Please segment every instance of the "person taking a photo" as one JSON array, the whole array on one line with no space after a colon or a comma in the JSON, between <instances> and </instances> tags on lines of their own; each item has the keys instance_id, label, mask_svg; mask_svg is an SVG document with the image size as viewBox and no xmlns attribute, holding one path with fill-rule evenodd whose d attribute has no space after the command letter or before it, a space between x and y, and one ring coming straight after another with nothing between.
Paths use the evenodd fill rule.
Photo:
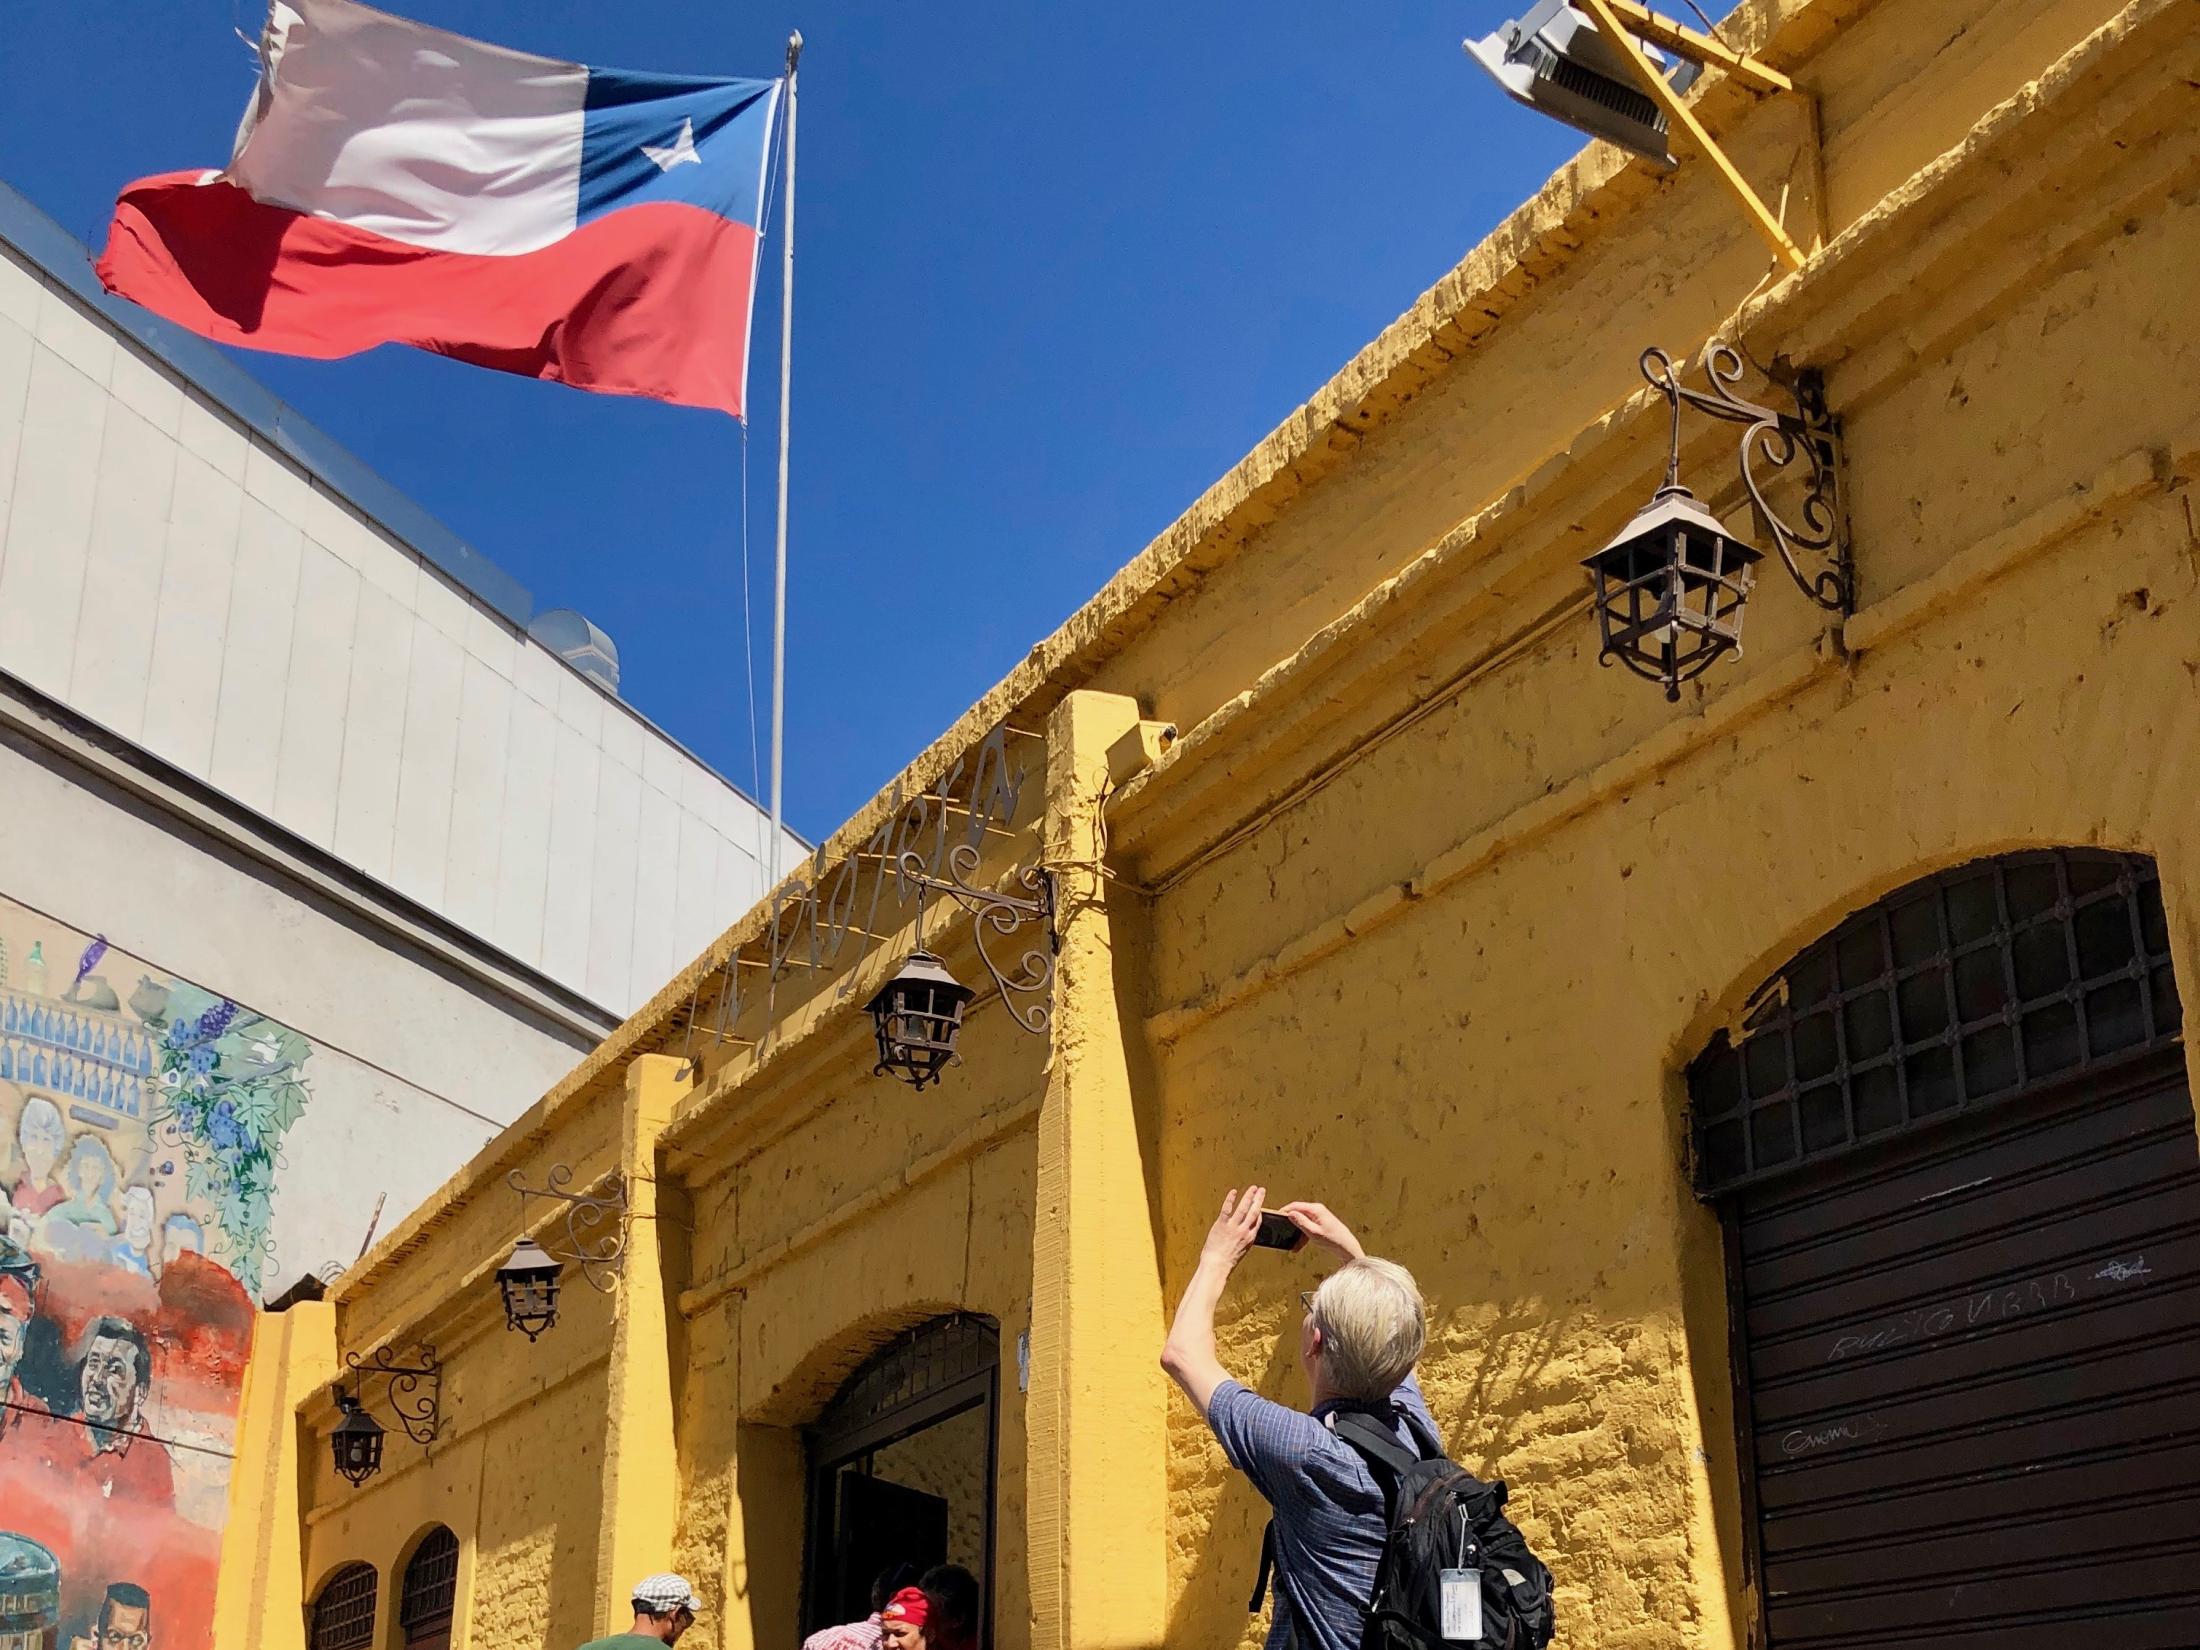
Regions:
<instances>
[{"instance_id":1,"label":"person taking a photo","mask_svg":"<svg viewBox=\"0 0 2200 1650\"><path fill-rule=\"evenodd\" d=\"M1272 1509L1272 1519L1262 1560L1262 1588L1273 1568L1276 1600L1266 1650L1358 1650L1389 1526L1384 1493L1360 1454L1331 1430L1334 1416L1350 1409L1373 1415L1416 1455L1441 1455L1441 1441L1413 1373L1426 1339L1423 1298L1411 1274L1391 1261L1368 1256L1350 1229L1321 1203L1290 1202L1278 1211L1307 1239L1344 1263L1303 1299L1304 1315L1298 1327L1298 1360L1309 1390L1309 1408L1301 1412L1257 1395L1231 1376L1217 1357L1213 1316L1225 1286L1259 1233L1266 1188L1257 1185L1225 1196L1161 1352L1162 1367L1206 1417L1231 1465L1245 1474Z\"/></svg>"}]
</instances>

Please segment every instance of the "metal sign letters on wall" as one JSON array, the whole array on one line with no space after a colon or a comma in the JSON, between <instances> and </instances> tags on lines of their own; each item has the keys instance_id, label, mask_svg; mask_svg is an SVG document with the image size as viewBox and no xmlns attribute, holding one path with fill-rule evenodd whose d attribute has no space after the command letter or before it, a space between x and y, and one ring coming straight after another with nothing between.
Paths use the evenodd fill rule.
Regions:
<instances>
[{"instance_id":1,"label":"metal sign letters on wall","mask_svg":"<svg viewBox=\"0 0 2200 1650\"><path fill-rule=\"evenodd\" d=\"M924 895L923 878L943 883L974 867L988 834L1006 834L1018 810L1029 770L1008 748L1009 736L1033 740L1040 736L1002 726L960 757L927 789L906 799L897 779L890 808L875 831L835 866L820 846L805 875L787 877L773 893L765 957L733 956L724 967L712 1029L719 1040L761 1046L769 1041L777 1023L777 986L792 970L843 970L834 995L844 999L853 988L855 971L876 941L893 937L900 913ZM740 1017L761 999L763 1022L753 1035L734 1033ZM691 1004L691 1024L700 1004Z\"/></svg>"}]
</instances>

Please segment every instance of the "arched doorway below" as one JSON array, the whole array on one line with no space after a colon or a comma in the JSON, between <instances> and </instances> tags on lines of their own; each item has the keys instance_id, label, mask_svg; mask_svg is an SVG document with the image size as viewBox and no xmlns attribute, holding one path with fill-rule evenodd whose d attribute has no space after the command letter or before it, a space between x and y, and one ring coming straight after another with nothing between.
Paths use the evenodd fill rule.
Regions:
<instances>
[{"instance_id":1,"label":"arched doorway below","mask_svg":"<svg viewBox=\"0 0 2200 1650\"><path fill-rule=\"evenodd\" d=\"M908 1564L921 1571L943 1562L959 1564L976 1576L981 1586L980 1644L991 1643L991 1580L997 1449L998 1333L991 1319L952 1313L900 1335L856 1370L807 1433L809 1484L803 1631L865 1619L873 1580L895 1565Z\"/></svg>"}]
</instances>

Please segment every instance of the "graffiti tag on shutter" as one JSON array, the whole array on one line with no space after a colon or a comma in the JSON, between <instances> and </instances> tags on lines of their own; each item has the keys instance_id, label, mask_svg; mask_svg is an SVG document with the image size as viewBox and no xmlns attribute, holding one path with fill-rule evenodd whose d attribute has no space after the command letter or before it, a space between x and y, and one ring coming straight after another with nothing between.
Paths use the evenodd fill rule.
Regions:
<instances>
[{"instance_id":1,"label":"graffiti tag on shutter","mask_svg":"<svg viewBox=\"0 0 2200 1650\"><path fill-rule=\"evenodd\" d=\"M1842 1334L1833 1341L1824 1360L1831 1363L1965 1330L1984 1328L2071 1305L2081 1299L2154 1277L2143 1255L2119 1258L2089 1274L2058 1271L2011 1285L1971 1292L1956 1302L1915 1309L1862 1330Z\"/></svg>"}]
</instances>

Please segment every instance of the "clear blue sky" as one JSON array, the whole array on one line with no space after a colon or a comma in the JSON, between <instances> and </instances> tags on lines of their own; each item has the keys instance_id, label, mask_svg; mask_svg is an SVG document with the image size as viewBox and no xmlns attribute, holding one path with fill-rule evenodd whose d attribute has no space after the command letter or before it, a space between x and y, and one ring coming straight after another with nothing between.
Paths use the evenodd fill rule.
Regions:
<instances>
[{"instance_id":1,"label":"clear blue sky","mask_svg":"<svg viewBox=\"0 0 2200 1650\"><path fill-rule=\"evenodd\" d=\"M647 0L410 0L395 9L516 48L623 67L770 77L791 26L803 31L787 785L789 823L813 839L830 831L1438 277L1579 146L1576 136L1509 103L1461 56L1459 40L1508 16L1506 0L1401 8L1344 4L912 4L905 0L716 5ZM744 787L755 788L740 624L741 431L724 416L566 390L392 348L329 365L240 352L239 361L530 587L539 605L582 608L620 644L627 698ZM251 83L255 0L9 0L0 30L0 174L87 241L100 238L117 187L144 174L222 162ZM774 245L759 300L750 519L759 696L766 692L778 294Z\"/></svg>"}]
</instances>

